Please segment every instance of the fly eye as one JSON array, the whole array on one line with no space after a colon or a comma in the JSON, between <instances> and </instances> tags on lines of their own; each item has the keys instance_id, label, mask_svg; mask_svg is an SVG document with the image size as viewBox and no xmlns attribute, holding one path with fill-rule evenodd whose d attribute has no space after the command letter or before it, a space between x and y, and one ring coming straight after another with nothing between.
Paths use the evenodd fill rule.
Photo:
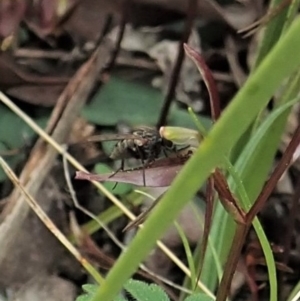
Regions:
<instances>
[{"instance_id":1,"label":"fly eye","mask_svg":"<svg viewBox=\"0 0 300 301\"><path fill-rule=\"evenodd\" d=\"M172 148L174 145L172 141L165 139L163 139L163 145L164 143L165 147Z\"/></svg>"}]
</instances>

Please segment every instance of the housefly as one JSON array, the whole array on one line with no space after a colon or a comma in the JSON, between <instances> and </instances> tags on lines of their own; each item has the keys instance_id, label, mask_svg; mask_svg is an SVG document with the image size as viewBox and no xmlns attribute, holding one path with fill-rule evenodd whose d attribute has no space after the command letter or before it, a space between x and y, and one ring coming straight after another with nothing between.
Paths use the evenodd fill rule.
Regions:
<instances>
[{"instance_id":1,"label":"housefly","mask_svg":"<svg viewBox=\"0 0 300 301\"><path fill-rule=\"evenodd\" d=\"M166 157L168 152L176 152L176 148L172 141L168 140L160 136L158 129L143 126L136 129L130 134L106 134L89 137L88 140L90 142L113 141L118 141L114 147L109 157L114 160L121 160L121 167L111 175L111 177L121 170L124 171L124 160L129 158L133 158L141 160L143 168L143 180L144 186L146 186L145 171L145 167L150 163L156 160L163 152Z\"/></svg>"}]
</instances>

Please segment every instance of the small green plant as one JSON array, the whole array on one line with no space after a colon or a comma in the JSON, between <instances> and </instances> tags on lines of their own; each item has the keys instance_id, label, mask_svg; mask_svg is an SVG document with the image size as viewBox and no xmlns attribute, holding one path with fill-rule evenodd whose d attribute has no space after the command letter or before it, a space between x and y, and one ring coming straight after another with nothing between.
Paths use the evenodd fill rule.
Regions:
<instances>
[{"instance_id":1,"label":"small green plant","mask_svg":"<svg viewBox=\"0 0 300 301\"><path fill-rule=\"evenodd\" d=\"M132 297L137 301L169 301L170 299L166 293L165 293L161 287L155 284L148 284L144 282L131 279L126 282L124 286L124 290ZM75 301L88 301L92 300L99 286L95 284L86 284L82 286L82 287L85 292L85 294L79 296ZM189 296L183 301L209 301L214 300L206 295L201 293L197 293ZM113 300L115 301L128 301L128 299L120 295Z\"/></svg>"}]
</instances>

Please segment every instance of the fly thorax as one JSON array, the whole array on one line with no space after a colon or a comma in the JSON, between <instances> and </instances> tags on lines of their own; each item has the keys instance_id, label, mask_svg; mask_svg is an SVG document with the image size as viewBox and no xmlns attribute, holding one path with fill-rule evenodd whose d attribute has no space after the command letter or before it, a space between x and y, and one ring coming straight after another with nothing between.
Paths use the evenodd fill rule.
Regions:
<instances>
[{"instance_id":1,"label":"fly thorax","mask_svg":"<svg viewBox=\"0 0 300 301\"><path fill-rule=\"evenodd\" d=\"M134 142L132 144L140 147L144 145L145 143L145 141L141 139L133 139L132 141Z\"/></svg>"}]
</instances>

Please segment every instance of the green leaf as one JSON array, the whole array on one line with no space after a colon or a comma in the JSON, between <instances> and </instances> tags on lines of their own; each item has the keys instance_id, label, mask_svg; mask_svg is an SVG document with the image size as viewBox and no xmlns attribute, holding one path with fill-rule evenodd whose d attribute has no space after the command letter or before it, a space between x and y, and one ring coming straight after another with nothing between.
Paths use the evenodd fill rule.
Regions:
<instances>
[{"instance_id":1,"label":"green leaf","mask_svg":"<svg viewBox=\"0 0 300 301\"><path fill-rule=\"evenodd\" d=\"M150 285L144 282L131 279L127 281L127 282L124 286L125 290L129 292L137 301L169 301L169 298L162 288L155 284L150 284Z\"/></svg>"},{"instance_id":2,"label":"green leaf","mask_svg":"<svg viewBox=\"0 0 300 301\"><path fill-rule=\"evenodd\" d=\"M145 85L129 82L116 77L111 77L110 81L102 87L92 100L91 103L86 106L83 111L83 116L89 121L99 125L112 126L121 121L126 122L132 125L142 124L153 125L156 123L162 104L162 95L160 91Z\"/></svg>"},{"instance_id":3,"label":"green leaf","mask_svg":"<svg viewBox=\"0 0 300 301\"><path fill-rule=\"evenodd\" d=\"M104 85L94 97L90 103L84 107L82 114L84 118L93 123L104 126L113 126L122 121L134 126L139 125L145 125L154 126L158 119L163 103L163 96L161 92L154 88L143 84L130 82L116 77L111 77L110 81ZM171 109L168 120L168 124L172 125L195 128L194 122L189 115L184 109L180 109L174 105ZM209 119L204 117L201 117L202 122L209 128L211 123Z\"/></svg>"},{"instance_id":4,"label":"green leaf","mask_svg":"<svg viewBox=\"0 0 300 301\"><path fill-rule=\"evenodd\" d=\"M77 297L76 300L77 301L90 301L94 295L98 287L98 285L94 284L84 284L82 287L83 291L87 292L86 293ZM113 300L116 301L128 301L128 300L120 295Z\"/></svg>"},{"instance_id":5,"label":"green leaf","mask_svg":"<svg viewBox=\"0 0 300 301\"><path fill-rule=\"evenodd\" d=\"M0 156L1 152L5 152L11 150L21 149L24 145L27 140L33 138L35 134L33 130L21 119L6 107L0 105ZM4 157L10 167L14 169L19 162L24 158L25 152L21 150L15 155ZM39 125L43 127L46 123L47 118L44 116L35 120ZM6 179L6 175L2 169L0 169L0 182Z\"/></svg>"},{"instance_id":6,"label":"green leaf","mask_svg":"<svg viewBox=\"0 0 300 301\"><path fill-rule=\"evenodd\" d=\"M114 189L115 183L113 182L104 182L103 184L106 188L108 190L112 193L116 195L124 195L128 193L132 190L132 185L124 183L118 183L118 184ZM111 172L112 170L108 165L100 163L96 164L96 165L94 169L96 174L102 174Z\"/></svg>"},{"instance_id":7,"label":"green leaf","mask_svg":"<svg viewBox=\"0 0 300 301\"><path fill-rule=\"evenodd\" d=\"M95 294L96 290L97 290L98 286L97 284L84 284L82 287L83 290L87 293L91 294Z\"/></svg>"},{"instance_id":8,"label":"green leaf","mask_svg":"<svg viewBox=\"0 0 300 301\"><path fill-rule=\"evenodd\" d=\"M98 286L99 285L93 284L84 284L82 287L83 291L86 292L85 294L81 295L76 298L76 301L91 301L94 296L97 290Z\"/></svg>"},{"instance_id":9,"label":"green leaf","mask_svg":"<svg viewBox=\"0 0 300 301\"><path fill-rule=\"evenodd\" d=\"M17 164L22 158L21 154L17 155L9 156L4 156L5 159L10 166L14 168ZM10 150L5 144L0 141L0 156L1 156L7 152L11 151ZM0 169L0 182L4 181L7 177L5 173L2 168L1 166Z\"/></svg>"},{"instance_id":10,"label":"green leaf","mask_svg":"<svg viewBox=\"0 0 300 301\"><path fill-rule=\"evenodd\" d=\"M190 296L189 296L183 301L213 301L214 299L208 296L207 295L202 293L197 293L199 294L194 294Z\"/></svg>"},{"instance_id":11,"label":"green leaf","mask_svg":"<svg viewBox=\"0 0 300 301\"><path fill-rule=\"evenodd\" d=\"M88 301L92 300L92 295L84 294L85 295L81 295L76 298L76 301Z\"/></svg>"}]
</instances>

